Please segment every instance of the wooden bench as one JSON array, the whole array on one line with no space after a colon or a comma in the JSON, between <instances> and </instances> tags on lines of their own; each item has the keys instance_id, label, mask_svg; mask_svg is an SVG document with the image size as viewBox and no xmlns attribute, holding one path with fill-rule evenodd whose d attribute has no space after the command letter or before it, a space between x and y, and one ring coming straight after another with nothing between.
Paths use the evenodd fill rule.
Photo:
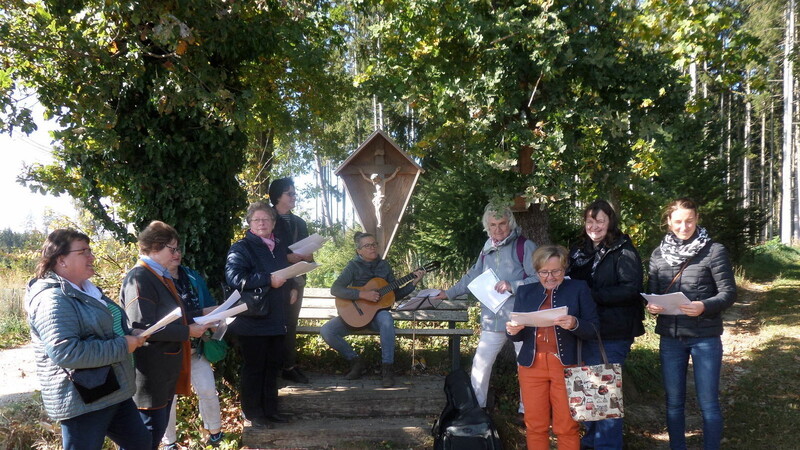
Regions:
<instances>
[{"instance_id":1,"label":"wooden bench","mask_svg":"<svg viewBox=\"0 0 800 450\"><path fill-rule=\"evenodd\" d=\"M397 336L411 337L422 336L440 336L449 337L449 350L451 355L452 369L460 369L460 341L461 337L473 335L473 329L455 328L459 322L464 323L468 321L468 308L471 304L465 299L460 298L453 300L444 300L434 309L428 309L412 311L405 311L391 310L395 322L402 321L409 322L411 327L395 328ZM306 325L303 323L312 320L328 320L338 315L335 305L335 299L327 288L305 288L303 298L303 304L299 316L300 321L297 329L297 333L312 334L320 334L321 326ZM369 335L377 335L375 331L365 328L357 330L352 334Z\"/></svg>"}]
</instances>

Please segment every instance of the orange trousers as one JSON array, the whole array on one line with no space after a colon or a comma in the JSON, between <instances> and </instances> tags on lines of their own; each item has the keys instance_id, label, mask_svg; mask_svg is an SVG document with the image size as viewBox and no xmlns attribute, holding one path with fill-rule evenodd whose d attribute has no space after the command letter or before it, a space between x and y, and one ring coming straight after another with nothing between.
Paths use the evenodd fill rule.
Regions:
<instances>
[{"instance_id":1,"label":"orange trousers","mask_svg":"<svg viewBox=\"0 0 800 450\"><path fill-rule=\"evenodd\" d=\"M553 433L557 436L558 450L580 450L579 425L570 415L563 371L564 367L556 356L550 353L536 353L532 367L518 366L519 379L524 410L524 418L526 426L526 438L528 450L546 450L550 449L549 430L552 422Z\"/></svg>"}]
</instances>

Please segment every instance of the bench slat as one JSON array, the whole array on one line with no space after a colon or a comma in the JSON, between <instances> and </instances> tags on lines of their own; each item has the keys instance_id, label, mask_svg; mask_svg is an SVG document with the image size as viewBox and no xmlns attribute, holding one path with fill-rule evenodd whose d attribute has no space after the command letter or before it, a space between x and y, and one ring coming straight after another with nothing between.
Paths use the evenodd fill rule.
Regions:
<instances>
[{"instance_id":1,"label":"bench slat","mask_svg":"<svg viewBox=\"0 0 800 450\"><path fill-rule=\"evenodd\" d=\"M434 329L430 328L422 329L409 329L397 328L395 331L396 335L407 336L462 336L473 336L473 330L469 329ZM307 326L297 326L297 333L308 334L319 334L321 327ZM366 335L377 335L378 333L370 329L359 329L361 330L356 330L351 334Z\"/></svg>"},{"instance_id":2,"label":"bench slat","mask_svg":"<svg viewBox=\"0 0 800 450\"><path fill-rule=\"evenodd\" d=\"M470 319L467 311L461 311L421 310L416 312L404 311L392 311L392 315L395 320L402 321L418 321L443 321L466 322ZM329 308L307 308L303 307L298 318L313 320L329 319L338 316L337 310Z\"/></svg>"}]
</instances>

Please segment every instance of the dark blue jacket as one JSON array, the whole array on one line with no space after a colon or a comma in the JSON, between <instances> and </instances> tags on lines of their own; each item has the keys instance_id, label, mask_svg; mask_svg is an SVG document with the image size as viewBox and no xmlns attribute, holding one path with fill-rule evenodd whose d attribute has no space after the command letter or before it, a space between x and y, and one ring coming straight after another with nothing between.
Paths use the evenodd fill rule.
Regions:
<instances>
[{"instance_id":1,"label":"dark blue jacket","mask_svg":"<svg viewBox=\"0 0 800 450\"><path fill-rule=\"evenodd\" d=\"M292 280L288 280L284 285L276 289L271 287L271 273L284 268L288 266L286 245L280 239L276 239L276 245L273 251L256 235L248 231L244 238L234 243L229 250L225 269L226 281L228 285L235 289L241 289L243 281L245 290L261 288L266 292L266 297L269 303L269 314L263 317L247 316L238 316L230 326L230 330L236 334L250 336L265 336L286 334L287 314L290 295L290 290L294 284Z\"/></svg>"},{"instance_id":2,"label":"dark blue jacket","mask_svg":"<svg viewBox=\"0 0 800 450\"><path fill-rule=\"evenodd\" d=\"M599 325L599 321L594 300L586 283L581 280L566 279L553 291L552 308L567 306L569 315L576 316L579 325L573 330L568 330L555 326L558 350L558 358L565 366L579 364L577 356L578 344L579 339L586 340L596 339L596 331ZM537 312L546 299L546 291L542 284L537 283L520 286L517 291L514 312ZM537 327L525 327L515 335L509 335L510 340L523 343L517 358L518 364L527 367L532 366L536 350L536 335Z\"/></svg>"}]
</instances>

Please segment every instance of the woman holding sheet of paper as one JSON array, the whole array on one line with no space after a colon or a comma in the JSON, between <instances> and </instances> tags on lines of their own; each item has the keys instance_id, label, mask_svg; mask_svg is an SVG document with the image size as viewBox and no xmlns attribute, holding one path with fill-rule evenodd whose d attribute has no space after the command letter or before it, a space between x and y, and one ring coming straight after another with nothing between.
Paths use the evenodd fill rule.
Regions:
<instances>
[{"instance_id":1,"label":"woman holding sheet of paper","mask_svg":"<svg viewBox=\"0 0 800 450\"><path fill-rule=\"evenodd\" d=\"M520 286L538 280L531 259L536 247L534 243L523 236L509 207L488 204L485 208L482 220L483 225L488 237L475 263L456 285L445 291L441 291L436 299L454 298L467 293L469 284L489 269L493 270L498 280L494 288L497 293L512 295L495 311L481 303L481 336L472 362L471 375L471 382L480 407L486 407L489 383L493 365L499 352L507 341L504 327L514 306L515 294Z\"/></svg>"},{"instance_id":2,"label":"woman holding sheet of paper","mask_svg":"<svg viewBox=\"0 0 800 450\"><path fill-rule=\"evenodd\" d=\"M211 364L206 358L203 353L206 343L211 340L212 330L207 330L201 338L194 338L190 340L191 350L191 385L198 398L198 405L204 428L210 432L206 444L216 447L222 442L224 435L221 429L221 417L219 397L216 388L214 373ZM187 315L193 323L195 317L206 315L216 308L216 301L212 296L203 277L196 271L186 266L180 264L182 253L177 253L178 258L171 260L168 268ZM162 442L164 450L175 450L179 448L177 444L176 413L177 396L175 396L171 406L167 428Z\"/></svg>"},{"instance_id":3,"label":"woman holding sheet of paper","mask_svg":"<svg viewBox=\"0 0 800 450\"><path fill-rule=\"evenodd\" d=\"M682 198L669 203L664 215L668 232L651 256L649 270L649 292L655 294L682 292L692 302L680 306L681 315L666 315L662 307L652 304L647 305L648 312L658 315L655 332L660 335L660 357L666 397L667 423L671 449L685 449L685 402L688 361L692 358L696 392L703 419L704 449L719 449L722 440L723 420L719 403L719 382L722 359L721 335L723 331L722 312L734 303L736 295L736 288L732 266L724 246L711 240L705 228L698 226L699 215L696 204L688 198Z\"/></svg>"},{"instance_id":4,"label":"woman holding sheet of paper","mask_svg":"<svg viewBox=\"0 0 800 450\"><path fill-rule=\"evenodd\" d=\"M564 279L568 256L568 250L562 246L545 245L536 250L532 260L540 282L519 286L513 312L531 312L566 307L568 313L554 318L552 326L525 326L512 321L506 322L506 333L512 341L522 343L517 359L520 385L525 412L527 449L550 449L549 432L551 424L560 450L580 448L579 425L572 418L569 409L563 368L578 364L578 339L586 340L595 338L599 323L595 303L587 284L581 280Z\"/></svg>"},{"instance_id":5,"label":"woman holding sheet of paper","mask_svg":"<svg viewBox=\"0 0 800 450\"><path fill-rule=\"evenodd\" d=\"M630 238L619 230L617 214L606 200L596 200L585 208L583 213L584 225L581 242L571 250L567 275L571 278L587 281L597 307L600 323L600 334L609 363L624 363L636 336L644 335L644 303L640 293L643 287L643 273L641 259ZM599 449L623 449L623 418L613 418L599 421L585 422L586 432L582 439L582 446ZM603 363L597 339L584 342L582 355L585 363L591 365Z\"/></svg>"},{"instance_id":6,"label":"woman holding sheet of paper","mask_svg":"<svg viewBox=\"0 0 800 450\"><path fill-rule=\"evenodd\" d=\"M150 448L151 438L131 398L135 391L134 371L130 354L143 345L146 338L132 335L133 331L128 327L126 313L89 280L95 273L94 258L87 235L71 229L57 229L48 236L42 247L35 277L28 286L25 303L37 365L37 371L44 408L51 419L60 421L63 448L67 450L100 450L107 436L123 449L140 450ZM70 379L80 372L94 371L109 368L108 376L117 381L118 388L92 399L85 398Z\"/></svg>"},{"instance_id":7,"label":"woman holding sheet of paper","mask_svg":"<svg viewBox=\"0 0 800 450\"><path fill-rule=\"evenodd\" d=\"M138 235L139 259L135 267L129 271L124 280L121 291L121 302L129 318L132 328L146 329L177 308L182 312L182 316L150 336L146 344L134 352L137 390L134 399L143 421L152 435L152 449L157 449L167 426L171 404L175 394L188 395L190 391L190 337L200 337L210 325L190 324L173 279L168 269L175 261L180 262L181 251L177 232L172 226L160 221L153 221Z\"/></svg>"},{"instance_id":8,"label":"woman holding sheet of paper","mask_svg":"<svg viewBox=\"0 0 800 450\"><path fill-rule=\"evenodd\" d=\"M278 413L278 391L277 378L284 363L284 340L287 329L287 319L290 302L297 292L292 289L295 282L272 273L288 266L286 243L273 234L277 218L275 210L264 202L255 202L248 207L246 219L250 227L243 238L233 244L228 252L225 270L226 281L230 287L245 291L260 290L265 308L257 315L241 315L230 325L228 330L237 335L243 361L240 374L242 411L246 420L253 426L273 427L273 423L288 422L286 418Z\"/></svg>"}]
</instances>

